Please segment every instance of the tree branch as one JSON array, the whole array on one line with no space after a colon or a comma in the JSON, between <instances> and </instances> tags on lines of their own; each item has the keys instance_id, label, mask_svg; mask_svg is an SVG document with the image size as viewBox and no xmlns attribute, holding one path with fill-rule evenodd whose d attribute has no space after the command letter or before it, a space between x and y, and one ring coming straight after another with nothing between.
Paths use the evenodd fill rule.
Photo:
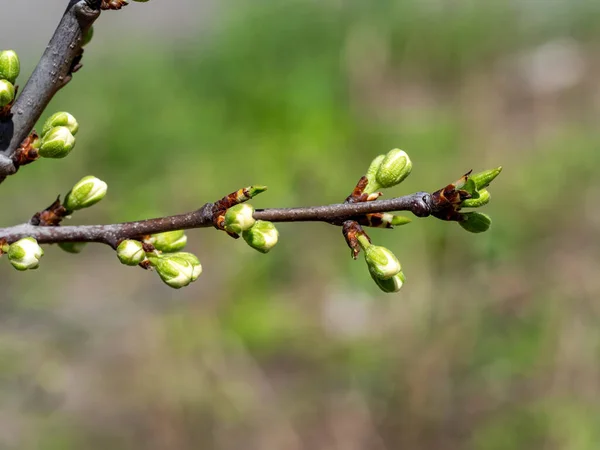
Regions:
<instances>
[{"instance_id":1,"label":"tree branch","mask_svg":"<svg viewBox=\"0 0 600 450\"><path fill-rule=\"evenodd\" d=\"M75 59L81 54L82 37L100 15L100 0L70 0L66 10L56 30L38 64L21 93L16 100L12 108L12 116L8 120L0 121L0 182L18 170L11 158L20 145L30 134L35 124L53 97L70 79Z\"/></svg>"},{"instance_id":2,"label":"tree branch","mask_svg":"<svg viewBox=\"0 0 600 450\"><path fill-rule=\"evenodd\" d=\"M95 242L107 244L114 248L124 239L141 237L142 236L175 230L214 227L215 203L208 203L195 211L178 215L117 224L81 226L38 226L28 223L0 229L0 240L5 239L9 244L25 237L34 237L39 243L82 242ZM391 199L368 202L335 204L311 207L259 209L255 211L254 219L275 222L294 222L307 221L324 222L339 226L346 220L370 213L398 211L408 211L419 217L425 217L433 213L436 207L430 194L423 192Z\"/></svg>"}]
</instances>

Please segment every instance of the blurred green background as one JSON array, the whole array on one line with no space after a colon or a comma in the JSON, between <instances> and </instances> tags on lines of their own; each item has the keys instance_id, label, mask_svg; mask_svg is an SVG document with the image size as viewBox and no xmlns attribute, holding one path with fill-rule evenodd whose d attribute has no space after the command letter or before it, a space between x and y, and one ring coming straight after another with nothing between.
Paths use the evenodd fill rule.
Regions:
<instances>
[{"instance_id":1,"label":"blurred green background","mask_svg":"<svg viewBox=\"0 0 600 450\"><path fill-rule=\"evenodd\" d=\"M352 261L339 229L323 224L282 224L280 245L266 256L211 229L190 231L190 248L203 262L204 274L196 283L178 292L165 287L155 274L121 266L109 247L91 245L78 257L48 246L40 271L17 274L5 260L0 275L0 448L15 449L521 449L600 449L600 215L597 205L600 194L600 3L593 0L448 1L444 0L227 1L188 11L184 1L138 3L100 17L82 69L46 111L69 110L81 123L76 150L64 161L39 161L1 185L2 227L26 220L89 173L109 182L109 196L94 209L76 214L71 223L107 223L189 211L247 184L266 184L271 189L253 202L256 207L315 205L343 201L374 156L397 146L408 151L414 165L411 178L385 196L438 189L469 171L504 165L504 171L492 186L492 203L484 209L495 221L489 233L471 236L455 224L422 218L396 230L371 230L373 240L392 249L402 262L408 282L396 296L379 293L361 260ZM49 32L29 40L16 19L1 44L27 54L21 84L34 64L63 8L37 18L34 0L28 14Z\"/></svg>"}]
</instances>

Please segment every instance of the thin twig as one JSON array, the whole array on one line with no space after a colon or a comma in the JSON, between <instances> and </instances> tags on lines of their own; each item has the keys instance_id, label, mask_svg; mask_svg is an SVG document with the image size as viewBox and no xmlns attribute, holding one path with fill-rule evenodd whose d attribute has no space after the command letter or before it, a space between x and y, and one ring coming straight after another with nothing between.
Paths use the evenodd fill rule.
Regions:
<instances>
[{"instance_id":1,"label":"thin twig","mask_svg":"<svg viewBox=\"0 0 600 450\"><path fill-rule=\"evenodd\" d=\"M70 79L74 60L80 53L83 36L100 14L100 0L70 0L67 8L56 30L38 64L12 108L12 117L0 122L0 183L9 175L14 174L18 169L12 161L11 157L31 132L35 124L53 97Z\"/></svg>"},{"instance_id":2,"label":"thin twig","mask_svg":"<svg viewBox=\"0 0 600 450\"><path fill-rule=\"evenodd\" d=\"M34 237L39 243L82 242L95 242L107 244L114 248L124 239L140 237L146 235L175 230L212 227L214 223L213 218L215 211L215 203L207 203L198 210L183 214L139 221L105 225L73 226L37 226L30 223L0 229L0 238L10 243L25 237ZM370 202L334 204L322 206L290 208L275 208L255 210L254 219L275 222L292 222L307 221L324 222L339 226L346 220L369 213L396 211L408 211L419 217L426 217L434 211L435 206L432 202L431 195L424 191L406 196Z\"/></svg>"}]
</instances>

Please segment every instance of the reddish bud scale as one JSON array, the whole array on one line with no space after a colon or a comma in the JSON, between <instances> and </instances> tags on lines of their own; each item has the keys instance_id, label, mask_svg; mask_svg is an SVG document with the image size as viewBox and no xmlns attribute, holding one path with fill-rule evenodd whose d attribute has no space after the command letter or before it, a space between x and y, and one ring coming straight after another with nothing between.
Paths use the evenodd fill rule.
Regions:
<instances>
[{"instance_id":1,"label":"reddish bud scale","mask_svg":"<svg viewBox=\"0 0 600 450\"><path fill-rule=\"evenodd\" d=\"M37 134L34 130L21 144L15 152L12 157L14 164L18 167L29 164L40 158L39 157L38 150L33 147L33 143L39 138Z\"/></svg>"},{"instance_id":2,"label":"reddish bud scale","mask_svg":"<svg viewBox=\"0 0 600 450\"><path fill-rule=\"evenodd\" d=\"M60 201L60 196L52 204L43 211L35 214L30 221L32 225L41 226L58 226L62 221L68 214L68 212L65 208Z\"/></svg>"},{"instance_id":3,"label":"reddish bud scale","mask_svg":"<svg viewBox=\"0 0 600 450\"><path fill-rule=\"evenodd\" d=\"M360 235L364 236L371 242L370 238L362 228L360 224L353 220L348 220L343 223L342 228L342 232L347 243L352 253L351 252L352 258L356 260L360 251L360 246L358 238Z\"/></svg>"},{"instance_id":4,"label":"reddish bud scale","mask_svg":"<svg viewBox=\"0 0 600 450\"><path fill-rule=\"evenodd\" d=\"M431 196L433 207L432 215L439 219L449 221L461 221L462 215L458 212L461 207L461 203L472 196L466 191L461 189L467 182L470 172L469 172L456 182L449 185L431 194Z\"/></svg>"}]
</instances>

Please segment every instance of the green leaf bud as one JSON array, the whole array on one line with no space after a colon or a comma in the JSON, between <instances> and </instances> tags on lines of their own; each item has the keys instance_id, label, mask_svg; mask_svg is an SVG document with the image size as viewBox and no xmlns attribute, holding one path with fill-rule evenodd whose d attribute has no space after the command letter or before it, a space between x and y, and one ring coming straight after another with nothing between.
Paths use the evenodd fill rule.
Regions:
<instances>
[{"instance_id":1,"label":"green leaf bud","mask_svg":"<svg viewBox=\"0 0 600 450\"><path fill-rule=\"evenodd\" d=\"M373 276L380 279L387 279L392 277L401 271L401 264L393 253L385 247L373 245L368 245L364 249L365 260L372 275Z\"/></svg>"},{"instance_id":2,"label":"green leaf bud","mask_svg":"<svg viewBox=\"0 0 600 450\"><path fill-rule=\"evenodd\" d=\"M66 196L63 206L69 211L74 211L87 208L97 203L104 198L107 192L107 184L103 181L93 176L86 176L76 183L71 190Z\"/></svg>"},{"instance_id":3,"label":"green leaf bud","mask_svg":"<svg viewBox=\"0 0 600 450\"><path fill-rule=\"evenodd\" d=\"M0 79L6 80L12 84L14 84L16 80L20 73L20 63L19 58L16 52L12 50L6 50L0 52Z\"/></svg>"},{"instance_id":4,"label":"green leaf bud","mask_svg":"<svg viewBox=\"0 0 600 450\"><path fill-rule=\"evenodd\" d=\"M250 229L254 225L255 221L253 216L254 212L254 208L248 203L244 203L233 206L226 211L224 219L224 229L229 232L239 234L246 230Z\"/></svg>"},{"instance_id":5,"label":"green leaf bud","mask_svg":"<svg viewBox=\"0 0 600 450\"><path fill-rule=\"evenodd\" d=\"M495 169L486 170L486 171L471 175L469 178L474 181L474 182L478 191L487 187L488 187L491 182L499 175L502 170L501 166Z\"/></svg>"},{"instance_id":6,"label":"green leaf bud","mask_svg":"<svg viewBox=\"0 0 600 450\"><path fill-rule=\"evenodd\" d=\"M121 263L127 265L131 266L135 266L139 264L146 258L146 254L144 250L143 245L141 242L134 240L123 240L118 246L116 250L117 256Z\"/></svg>"},{"instance_id":7,"label":"green leaf bud","mask_svg":"<svg viewBox=\"0 0 600 450\"><path fill-rule=\"evenodd\" d=\"M80 253L87 244L84 242L62 242L57 245L62 249L62 250L69 253L76 254Z\"/></svg>"},{"instance_id":8,"label":"green leaf bud","mask_svg":"<svg viewBox=\"0 0 600 450\"><path fill-rule=\"evenodd\" d=\"M405 277L402 271L388 279L383 279L376 277L372 272L371 275L375 282L382 291L388 293L394 293L399 291L402 287L405 282Z\"/></svg>"},{"instance_id":9,"label":"green leaf bud","mask_svg":"<svg viewBox=\"0 0 600 450\"><path fill-rule=\"evenodd\" d=\"M94 27L92 26L90 26L83 35L82 42L81 46L83 47L90 43L93 37L94 33Z\"/></svg>"},{"instance_id":10,"label":"green leaf bud","mask_svg":"<svg viewBox=\"0 0 600 450\"><path fill-rule=\"evenodd\" d=\"M487 188L477 192L472 198L464 200L461 204L462 207L467 207L474 208L483 206L490 202L491 196Z\"/></svg>"},{"instance_id":11,"label":"green leaf bud","mask_svg":"<svg viewBox=\"0 0 600 450\"><path fill-rule=\"evenodd\" d=\"M247 244L251 247L262 253L267 253L277 244L279 235L278 231L272 222L266 221L258 220L250 229L243 231L242 235Z\"/></svg>"},{"instance_id":12,"label":"green leaf bud","mask_svg":"<svg viewBox=\"0 0 600 450\"><path fill-rule=\"evenodd\" d=\"M50 130L41 141L40 146L38 151L40 156L46 158L64 158L71 152L75 144L75 138L67 127L63 126L59 126Z\"/></svg>"},{"instance_id":13,"label":"green leaf bud","mask_svg":"<svg viewBox=\"0 0 600 450\"><path fill-rule=\"evenodd\" d=\"M44 253L43 249L39 245L35 239L31 237L26 237L10 245L8 252L8 257L14 268L20 271L35 269L39 268L39 262Z\"/></svg>"},{"instance_id":14,"label":"green leaf bud","mask_svg":"<svg viewBox=\"0 0 600 450\"><path fill-rule=\"evenodd\" d=\"M172 287L178 289L186 286L198 278L202 270L202 268L198 260L194 255L187 253L176 253L172 254L165 254L155 257L149 258L163 282Z\"/></svg>"},{"instance_id":15,"label":"green leaf bud","mask_svg":"<svg viewBox=\"0 0 600 450\"><path fill-rule=\"evenodd\" d=\"M15 96L15 89L12 83L6 80L0 80L0 108L1 108L9 104L14 100Z\"/></svg>"},{"instance_id":16,"label":"green leaf bud","mask_svg":"<svg viewBox=\"0 0 600 450\"><path fill-rule=\"evenodd\" d=\"M376 174L376 180L379 185L384 188L390 188L402 182L410 173L412 169L412 162L405 151L398 149L394 149L386 154Z\"/></svg>"},{"instance_id":17,"label":"green leaf bud","mask_svg":"<svg viewBox=\"0 0 600 450\"><path fill-rule=\"evenodd\" d=\"M379 184L376 179L376 175L378 171L380 166L384 159L386 155L382 154L377 156L371 163L367 171L366 176L368 183L364 190L365 193L370 194L374 193L382 187Z\"/></svg>"},{"instance_id":18,"label":"green leaf bud","mask_svg":"<svg viewBox=\"0 0 600 450\"><path fill-rule=\"evenodd\" d=\"M177 230L175 231L165 232L152 235L149 241L157 250L168 253L180 251L186 246L187 242L187 237L183 230Z\"/></svg>"},{"instance_id":19,"label":"green leaf bud","mask_svg":"<svg viewBox=\"0 0 600 450\"><path fill-rule=\"evenodd\" d=\"M485 214L477 212L470 212L462 214L463 219L459 223L461 227L470 232L475 233L479 233L487 231L490 227L492 222L490 217Z\"/></svg>"},{"instance_id":20,"label":"green leaf bud","mask_svg":"<svg viewBox=\"0 0 600 450\"><path fill-rule=\"evenodd\" d=\"M56 127L61 126L68 128L72 135L75 136L79 128L79 125L75 118L70 113L66 112L57 112L52 115L48 118L44 124L40 137L44 137L49 131Z\"/></svg>"}]
</instances>

